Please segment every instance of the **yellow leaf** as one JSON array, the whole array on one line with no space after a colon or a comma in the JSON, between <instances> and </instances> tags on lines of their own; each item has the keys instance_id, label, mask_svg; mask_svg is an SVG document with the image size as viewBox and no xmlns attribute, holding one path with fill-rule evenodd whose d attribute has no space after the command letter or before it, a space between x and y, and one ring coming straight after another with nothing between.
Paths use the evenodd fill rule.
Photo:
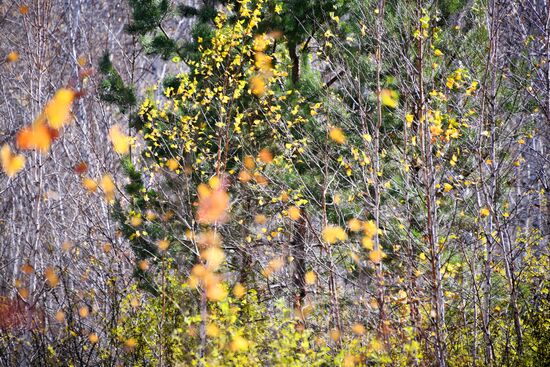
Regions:
<instances>
[{"instance_id":1,"label":"yellow leaf","mask_svg":"<svg viewBox=\"0 0 550 367\"><path fill-rule=\"evenodd\" d=\"M242 298L246 293L246 288L240 283L236 283L233 289L233 293L235 297L240 298Z\"/></svg>"},{"instance_id":2,"label":"yellow leaf","mask_svg":"<svg viewBox=\"0 0 550 367\"><path fill-rule=\"evenodd\" d=\"M229 346L230 350L234 352L247 350L246 349L248 348L249 342L241 336L237 335L233 338L233 339Z\"/></svg>"},{"instance_id":3,"label":"yellow leaf","mask_svg":"<svg viewBox=\"0 0 550 367\"><path fill-rule=\"evenodd\" d=\"M266 90L266 84L263 77L257 75L253 77L252 77L250 81L251 92L256 96L260 96L264 94Z\"/></svg>"},{"instance_id":4,"label":"yellow leaf","mask_svg":"<svg viewBox=\"0 0 550 367\"><path fill-rule=\"evenodd\" d=\"M434 52L434 56L439 57L443 56L443 52L441 50L437 49Z\"/></svg>"},{"instance_id":5,"label":"yellow leaf","mask_svg":"<svg viewBox=\"0 0 550 367\"><path fill-rule=\"evenodd\" d=\"M30 126L25 127L19 131L16 137L16 144L20 149L29 150L33 149L42 151L44 153L48 151L54 139L58 137L58 131L48 126L40 119L39 119Z\"/></svg>"},{"instance_id":6,"label":"yellow leaf","mask_svg":"<svg viewBox=\"0 0 550 367\"><path fill-rule=\"evenodd\" d=\"M343 132L340 128L331 128L329 134L330 139L339 144L341 144L345 143L346 139L346 137Z\"/></svg>"},{"instance_id":7,"label":"yellow leaf","mask_svg":"<svg viewBox=\"0 0 550 367\"><path fill-rule=\"evenodd\" d=\"M367 237L371 238L376 234L378 230L376 224L373 220L369 220L369 221L364 222L363 227L364 233Z\"/></svg>"},{"instance_id":8,"label":"yellow leaf","mask_svg":"<svg viewBox=\"0 0 550 367\"><path fill-rule=\"evenodd\" d=\"M316 274L312 271L307 271L309 272L306 272L304 277L305 279L306 284L312 285L313 283L314 285L317 279L317 278Z\"/></svg>"},{"instance_id":9,"label":"yellow leaf","mask_svg":"<svg viewBox=\"0 0 550 367\"><path fill-rule=\"evenodd\" d=\"M486 207L480 209L480 213L481 217L485 217L489 216L490 212L490 210Z\"/></svg>"},{"instance_id":10,"label":"yellow leaf","mask_svg":"<svg viewBox=\"0 0 550 367\"><path fill-rule=\"evenodd\" d=\"M109 132L109 136L113 145L115 152L122 154L127 154L129 151L129 137L123 133L118 125L115 125L110 128Z\"/></svg>"},{"instance_id":11,"label":"yellow leaf","mask_svg":"<svg viewBox=\"0 0 550 367\"><path fill-rule=\"evenodd\" d=\"M110 175L107 174L102 177L101 182L101 187L104 193L106 200L110 202L114 200L115 196L115 190L116 188L112 179Z\"/></svg>"},{"instance_id":12,"label":"yellow leaf","mask_svg":"<svg viewBox=\"0 0 550 367\"><path fill-rule=\"evenodd\" d=\"M75 95L74 91L66 88L63 88L58 90L54 96L47 104L44 109L44 115L48 122L51 127L55 129L60 129L70 117L70 111Z\"/></svg>"},{"instance_id":13,"label":"yellow leaf","mask_svg":"<svg viewBox=\"0 0 550 367\"><path fill-rule=\"evenodd\" d=\"M448 192L452 190L453 188L453 186L452 185L448 183L444 183L444 192Z\"/></svg>"},{"instance_id":14,"label":"yellow leaf","mask_svg":"<svg viewBox=\"0 0 550 367\"><path fill-rule=\"evenodd\" d=\"M322 237L324 241L330 244L333 244L339 241L344 241L348 238L346 233L341 227L337 226L333 226L329 225L329 226L325 227L322 232Z\"/></svg>"},{"instance_id":15,"label":"yellow leaf","mask_svg":"<svg viewBox=\"0 0 550 367\"><path fill-rule=\"evenodd\" d=\"M348 226L350 229L350 230L354 232L358 232L362 229L363 225L361 221L355 218L353 218L348 222Z\"/></svg>"},{"instance_id":16,"label":"yellow leaf","mask_svg":"<svg viewBox=\"0 0 550 367\"><path fill-rule=\"evenodd\" d=\"M209 323L206 327L206 335L210 337L216 337L219 335L220 331L220 330L217 325L213 324L214 323Z\"/></svg>"},{"instance_id":17,"label":"yellow leaf","mask_svg":"<svg viewBox=\"0 0 550 367\"><path fill-rule=\"evenodd\" d=\"M295 206L292 206L288 208L288 216L293 220L298 220L301 216L301 212L299 208Z\"/></svg>"},{"instance_id":18,"label":"yellow leaf","mask_svg":"<svg viewBox=\"0 0 550 367\"><path fill-rule=\"evenodd\" d=\"M89 310L87 306L82 306L84 307L79 308L78 312L80 316L80 317L84 318L88 317L89 313Z\"/></svg>"},{"instance_id":19,"label":"yellow leaf","mask_svg":"<svg viewBox=\"0 0 550 367\"><path fill-rule=\"evenodd\" d=\"M174 171L178 169L179 168L179 164L177 160L172 158L166 162L166 166L167 166L169 170Z\"/></svg>"},{"instance_id":20,"label":"yellow leaf","mask_svg":"<svg viewBox=\"0 0 550 367\"><path fill-rule=\"evenodd\" d=\"M362 238L362 245L365 249L370 250L372 250L374 247L374 243L370 237L366 236Z\"/></svg>"},{"instance_id":21,"label":"yellow leaf","mask_svg":"<svg viewBox=\"0 0 550 367\"><path fill-rule=\"evenodd\" d=\"M3 171L9 176L7 177L13 177L17 173L22 170L25 164L25 160L24 156L15 154L11 152L11 149L9 145L6 144L1 147L0 153L0 159Z\"/></svg>"},{"instance_id":22,"label":"yellow leaf","mask_svg":"<svg viewBox=\"0 0 550 367\"><path fill-rule=\"evenodd\" d=\"M392 108L396 108L398 105L398 94L396 91L388 89L382 89L380 92L380 100L383 105Z\"/></svg>"},{"instance_id":23,"label":"yellow leaf","mask_svg":"<svg viewBox=\"0 0 550 367\"><path fill-rule=\"evenodd\" d=\"M259 159L264 163L270 163L273 159L273 155L270 150L269 150L265 148L261 150L259 154Z\"/></svg>"},{"instance_id":24,"label":"yellow leaf","mask_svg":"<svg viewBox=\"0 0 550 367\"><path fill-rule=\"evenodd\" d=\"M384 254L380 249L376 249L378 250L374 250L370 251L369 255L369 259L373 262L375 263L379 263L381 260Z\"/></svg>"},{"instance_id":25,"label":"yellow leaf","mask_svg":"<svg viewBox=\"0 0 550 367\"><path fill-rule=\"evenodd\" d=\"M88 177L84 177L82 180L82 184L87 190L91 192L95 192L96 191L98 186L96 182L92 179Z\"/></svg>"},{"instance_id":26,"label":"yellow leaf","mask_svg":"<svg viewBox=\"0 0 550 367\"><path fill-rule=\"evenodd\" d=\"M251 156L245 156L243 160L243 164L245 168L249 170L253 170L255 167L256 166L254 158Z\"/></svg>"}]
</instances>

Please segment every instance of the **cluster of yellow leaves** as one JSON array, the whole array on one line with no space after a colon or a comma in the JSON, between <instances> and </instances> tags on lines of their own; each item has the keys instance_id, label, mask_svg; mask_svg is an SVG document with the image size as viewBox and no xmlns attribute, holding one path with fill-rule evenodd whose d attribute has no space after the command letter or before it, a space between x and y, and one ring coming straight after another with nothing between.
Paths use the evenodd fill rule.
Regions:
<instances>
[{"instance_id":1,"label":"cluster of yellow leaves","mask_svg":"<svg viewBox=\"0 0 550 367\"><path fill-rule=\"evenodd\" d=\"M258 72L251 78L250 83L251 92L257 96L261 96L265 93L268 81L272 74L272 57L266 54L265 51L267 47L276 34L263 34L255 37L253 45L255 63L255 67Z\"/></svg>"}]
</instances>

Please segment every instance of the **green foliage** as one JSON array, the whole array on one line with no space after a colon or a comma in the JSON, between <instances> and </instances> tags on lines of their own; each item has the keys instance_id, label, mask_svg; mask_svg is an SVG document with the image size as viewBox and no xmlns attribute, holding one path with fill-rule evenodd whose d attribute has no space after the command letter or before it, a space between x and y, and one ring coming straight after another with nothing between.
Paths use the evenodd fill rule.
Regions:
<instances>
[{"instance_id":1,"label":"green foliage","mask_svg":"<svg viewBox=\"0 0 550 367\"><path fill-rule=\"evenodd\" d=\"M124 82L122 78L113 65L110 59L110 55L107 51L102 57L99 64L99 69L103 77L99 88L100 98L109 103L116 105L121 111L123 113L127 112L130 108L136 105L137 100L132 86L127 86Z\"/></svg>"}]
</instances>

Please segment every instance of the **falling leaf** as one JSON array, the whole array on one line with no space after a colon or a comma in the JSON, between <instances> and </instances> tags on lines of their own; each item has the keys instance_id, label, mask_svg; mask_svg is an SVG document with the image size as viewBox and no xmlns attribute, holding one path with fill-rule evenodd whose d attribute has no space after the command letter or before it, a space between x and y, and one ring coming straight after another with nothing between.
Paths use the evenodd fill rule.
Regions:
<instances>
[{"instance_id":1,"label":"falling leaf","mask_svg":"<svg viewBox=\"0 0 550 367\"><path fill-rule=\"evenodd\" d=\"M118 125L115 125L110 128L109 132L109 136L114 148L115 152L122 154L128 154L130 145L130 140L128 136L123 133Z\"/></svg>"},{"instance_id":2,"label":"falling leaf","mask_svg":"<svg viewBox=\"0 0 550 367\"><path fill-rule=\"evenodd\" d=\"M52 99L48 102L44 109L44 116L47 120L49 125L53 128L58 130L69 120L70 114L70 110L72 106L73 101L75 97L75 92L69 89L65 88L60 88L56 93Z\"/></svg>"},{"instance_id":3,"label":"falling leaf","mask_svg":"<svg viewBox=\"0 0 550 367\"><path fill-rule=\"evenodd\" d=\"M261 96L265 93L266 89L266 84L263 77L258 75L252 77L250 81L251 92L255 95L257 96Z\"/></svg>"},{"instance_id":4,"label":"falling leaf","mask_svg":"<svg viewBox=\"0 0 550 367\"><path fill-rule=\"evenodd\" d=\"M301 212L299 208L295 206L292 206L288 208L288 215L291 219L296 221L296 220L300 219L301 215Z\"/></svg>"},{"instance_id":5,"label":"falling leaf","mask_svg":"<svg viewBox=\"0 0 550 367\"><path fill-rule=\"evenodd\" d=\"M137 340L134 338L130 338L125 341L125 346L130 349L132 349L136 347L137 345Z\"/></svg>"},{"instance_id":6,"label":"falling leaf","mask_svg":"<svg viewBox=\"0 0 550 367\"><path fill-rule=\"evenodd\" d=\"M344 241L348 238L346 233L341 227L337 226L333 226L329 225L329 226L325 227L322 232L322 237L324 241L330 244L333 244L339 241Z\"/></svg>"},{"instance_id":7,"label":"falling leaf","mask_svg":"<svg viewBox=\"0 0 550 367\"><path fill-rule=\"evenodd\" d=\"M257 214L255 217L254 222L261 225L266 223L267 219L267 217L265 215L261 214Z\"/></svg>"},{"instance_id":8,"label":"falling leaf","mask_svg":"<svg viewBox=\"0 0 550 367\"><path fill-rule=\"evenodd\" d=\"M269 72L272 68L272 58L262 52L256 52L255 55L255 66L260 70L265 73L265 72Z\"/></svg>"},{"instance_id":9,"label":"falling leaf","mask_svg":"<svg viewBox=\"0 0 550 367\"><path fill-rule=\"evenodd\" d=\"M115 195L115 190L116 188L112 179L110 175L107 174L102 177L101 182L101 187L104 193L105 199L109 202L114 201Z\"/></svg>"},{"instance_id":10,"label":"falling leaf","mask_svg":"<svg viewBox=\"0 0 550 367\"><path fill-rule=\"evenodd\" d=\"M143 219L139 216L132 216L130 220L130 224L134 227L138 227L143 223Z\"/></svg>"},{"instance_id":11,"label":"falling leaf","mask_svg":"<svg viewBox=\"0 0 550 367\"><path fill-rule=\"evenodd\" d=\"M376 224L373 220L370 220L365 222L364 221L363 228L365 236L372 238L378 232Z\"/></svg>"},{"instance_id":12,"label":"falling leaf","mask_svg":"<svg viewBox=\"0 0 550 367\"><path fill-rule=\"evenodd\" d=\"M443 52L441 50L437 49L435 49L433 54L435 55L433 56L439 57L443 56Z\"/></svg>"},{"instance_id":13,"label":"falling leaf","mask_svg":"<svg viewBox=\"0 0 550 367\"><path fill-rule=\"evenodd\" d=\"M253 170L256 166L254 158L251 156L245 156L243 160L243 164L245 168L249 170Z\"/></svg>"},{"instance_id":14,"label":"falling leaf","mask_svg":"<svg viewBox=\"0 0 550 367\"><path fill-rule=\"evenodd\" d=\"M95 192L97 189L98 185L95 180L92 179L88 177L84 177L82 180L82 185L90 192Z\"/></svg>"},{"instance_id":15,"label":"falling leaf","mask_svg":"<svg viewBox=\"0 0 550 367\"><path fill-rule=\"evenodd\" d=\"M219 282L213 282L212 284L208 284L206 288L206 294L207 298L211 301L220 301L226 298L227 296L227 291L223 285L218 281Z\"/></svg>"},{"instance_id":16,"label":"falling leaf","mask_svg":"<svg viewBox=\"0 0 550 367\"><path fill-rule=\"evenodd\" d=\"M176 171L180 166L177 160L172 158L166 162L166 166L167 166L169 170L174 171Z\"/></svg>"},{"instance_id":17,"label":"falling leaf","mask_svg":"<svg viewBox=\"0 0 550 367\"><path fill-rule=\"evenodd\" d=\"M349 229L353 232L360 232L363 227L363 223L359 220L355 218L354 218L349 221L348 220L348 225Z\"/></svg>"},{"instance_id":18,"label":"falling leaf","mask_svg":"<svg viewBox=\"0 0 550 367\"><path fill-rule=\"evenodd\" d=\"M372 262L377 263L379 263L381 260L384 254L380 249L376 249L369 252L369 258Z\"/></svg>"},{"instance_id":19,"label":"falling leaf","mask_svg":"<svg viewBox=\"0 0 550 367\"><path fill-rule=\"evenodd\" d=\"M18 10L21 15L25 15L28 14L29 10L29 6L25 5L21 5Z\"/></svg>"},{"instance_id":20,"label":"falling leaf","mask_svg":"<svg viewBox=\"0 0 550 367\"><path fill-rule=\"evenodd\" d=\"M84 318L88 317L89 313L89 310L87 306L81 306L83 307L79 308L78 312L80 316L80 317Z\"/></svg>"},{"instance_id":21,"label":"falling leaf","mask_svg":"<svg viewBox=\"0 0 550 367\"><path fill-rule=\"evenodd\" d=\"M335 342L336 342L340 339L341 333L339 329L333 328L335 329L331 329L329 333L330 338Z\"/></svg>"},{"instance_id":22,"label":"falling leaf","mask_svg":"<svg viewBox=\"0 0 550 367\"><path fill-rule=\"evenodd\" d=\"M490 212L489 208L485 207L480 209L480 213L481 217L485 217L489 216Z\"/></svg>"},{"instance_id":23,"label":"falling leaf","mask_svg":"<svg viewBox=\"0 0 550 367\"><path fill-rule=\"evenodd\" d=\"M138 261L138 268L143 271L147 271L148 270L150 266L148 261L145 259Z\"/></svg>"},{"instance_id":24,"label":"falling leaf","mask_svg":"<svg viewBox=\"0 0 550 367\"><path fill-rule=\"evenodd\" d=\"M39 120L31 125L23 128L18 133L16 137L16 143L18 148L26 150L38 150L45 153L49 150L52 143L59 135L57 130L53 129Z\"/></svg>"},{"instance_id":25,"label":"falling leaf","mask_svg":"<svg viewBox=\"0 0 550 367\"><path fill-rule=\"evenodd\" d=\"M26 274L31 274L34 270L33 266L28 263L21 265L21 271Z\"/></svg>"},{"instance_id":26,"label":"falling leaf","mask_svg":"<svg viewBox=\"0 0 550 367\"><path fill-rule=\"evenodd\" d=\"M77 60L77 64L81 67L84 67L86 65L87 61L86 56L82 55L80 56L79 56Z\"/></svg>"},{"instance_id":27,"label":"falling leaf","mask_svg":"<svg viewBox=\"0 0 550 367\"><path fill-rule=\"evenodd\" d=\"M382 89L380 92L380 100L383 105L392 108L396 108L398 104L398 94L396 91L388 89Z\"/></svg>"},{"instance_id":28,"label":"falling leaf","mask_svg":"<svg viewBox=\"0 0 550 367\"><path fill-rule=\"evenodd\" d=\"M59 310L60 311L57 311L55 315L55 319L59 322L60 322L64 321L65 317L65 313L63 311Z\"/></svg>"},{"instance_id":29,"label":"falling leaf","mask_svg":"<svg viewBox=\"0 0 550 367\"><path fill-rule=\"evenodd\" d=\"M218 269L225 259L225 255L223 250L218 247L209 247L201 252L201 258L207 262L207 267L214 271Z\"/></svg>"},{"instance_id":30,"label":"falling leaf","mask_svg":"<svg viewBox=\"0 0 550 367\"><path fill-rule=\"evenodd\" d=\"M157 241L157 246L160 251L166 251L169 247L170 244L168 240L164 239Z\"/></svg>"},{"instance_id":31,"label":"falling leaf","mask_svg":"<svg viewBox=\"0 0 550 367\"><path fill-rule=\"evenodd\" d=\"M269 150L265 148L261 150L259 154L259 159L264 163L268 163L272 162L273 158L273 155L270 150Z\"/></svg>"},{"instance_id":32,"label":"falling leaf","mask_svg":"<svg viewBox=\"0 0 550 367\"><path fill-rule=\"evenodd\" d=\"M12 153L9 145L5 144L0 150L0 158L2 169L8 176L8 177L12 177L20 171L22 170L25 164L25 160L24 156Z\"/></svg>"},{"instance_id":33,"label":"falling leaf","mask_svg":"<svg viewBox=\"0 0 550 367\"><path fill-rule=\"evenodd\" d=\"M246 288L240 283L236 283L233 289L233 293L235 297L240 298L242 298L246 293Z\"/></svg>"},{"instance_id":34,"label":"falling leaf","mask_svg":"<svg viewBox=\"0 0 550 367\"><path fill-rule=\"evenodd\" d=\"M446 193L452 190L453 188L453 186L452 185L448 183L444 183L444 192L446 192Z\"/></svg>"},{"instance_id":35,"label":"falling leaf","mask_svg":"<svg viewBox=\"0 0 550 367\"><path fill-rule=\"evenodd\" d=\"M226 214L229 204L229 196L226 191L220 188L212 191L207 185L201 184L198 188L199 199L198 206L197 215L199 223L210 224L217 222L223 222L226 218Z\"/></svg>"},{"instance_id":36,"label":"falling leaf","mask_svg":"<svg viewBox=\"0 0 550 367\"><path fill-rule=\"evenodd\" d=\"M103 250L105 253L109 253L111 251L112 247L113 246L109 243L104 243L103 246Z\"/></svg>"},{"instance_id":37,"label":"falling leaf","mask_svg":"<svg viewBox=\"0 0 550 367\"><path fill-rule=\"evenodd\" d=\"M229 346L230 350L234 352L243 351L247 349L249 344L249 342L241 336L237 335L233 338L233 339Z\"/></svg>"},{"instance_id":38,"label":"falling leaf","mask_svg":"<svg viewBox=\"0 0 550 367\"><path fill-rule=\"evenodd\" d=\"M210 337L216 337L220 334L220 330L219 327L212 323L209 323L206 327L206 335Z\"/></svg>"},{"instance_id":39,"label":"falling leaf","mask_svg":"<svg viewBox=\"0 0 550 367\"><path fill-rule=\"evenodd\" d=\"M353 325L352 328L353 333L357 335L364 335L366 330L365 331L365 327L361 324L357 323Z\"/></svg>"},{"instance_id":40,"label":"falling leaf","mask_svg":"<svg viewBox=\"0 0 550 367\"><path fill-rule=\"evenodd\" d=\"M367 236L364 236L361 242L363 247L368 250L372 250L374 247L374 242L373 242L371 237Z\"/></svg>"},{"instance_id":41,"label":"falling leaf","mask_svg":"<svg viewBox=\"0 0 550 367\"><path fill-rule=\"evenodd\" d=\"M341 144L345 143L346 139L346 138L342 130L343 129L337 128L331 128L329 134L330 139L339 144Z\"/></svg>"},{"instance_id":42,"label":"falling leaf","mask_svg":"<svg viewBox=\"0 0 550 367\"><path fill-rule=\"evenodd\" d=\"M313 283L314 285L317 279L317 278L316 274L312 271L309 271L305 273L304 277L306 284L312 285Z\"/></svg>"},{"instance_id":43,"label":"falling leaf","mask_svg":"<svg viewBox=\"0 0 550 367\"><path fill-rule=\"evenodd\" d=\"M80 162L74 166L74 169L75 173L80 174L82 174L86 172L88 168L88 166L86 162Z\"/></svg>"},{"instance_id":44,"label":"falling leaf","mask_svg":"<svg viewBox=\"0 0 550 367\"><path fill-rule=\"evenodd\" d=\"M88 337L90 342L93 344L94 344L98 343L99 339L98 335L95 333L90 333Z\"/></svg>"},{"instance_id":45,"label":"falling leaf","mask_svg":"<svg viewBox=\"0 0 550 367\"><path fill-rule=\"evenodd\" d=\"M52 267L47 267L45 270L45 271L44 275L48 283L52 288L57 286L59 280L54 268Z\"/></svg>"},{"instance_id":46,"label":"falling leaf","mask_svg":"<svg viewBox=\"0 0 550 367\"><path fill-rule=\"evenodd\" d=\"M6 62L10 63L11 62L16 62L19 58L19 54L17 52L13 51L6 56Z\"/></svg>"}]
</instances>

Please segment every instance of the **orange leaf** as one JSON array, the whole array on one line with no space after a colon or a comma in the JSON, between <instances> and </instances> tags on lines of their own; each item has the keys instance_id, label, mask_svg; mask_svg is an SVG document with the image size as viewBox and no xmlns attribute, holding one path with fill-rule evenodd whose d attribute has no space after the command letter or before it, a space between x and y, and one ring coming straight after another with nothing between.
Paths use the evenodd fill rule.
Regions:
<instances>
[{"instance_id":1,"label":"orange leaf","mask_svg":"<svg viewBox=\"0 0 550 367\"><path fill-rule=\"evenodd\" d=\"M220 222L226 220L226 214L229 204L229 196L226 191L220 188L212 191L208 186L202 184L198 186L199 198L197 214L198 220L200 223L209 224L216 222Z\"/></svg>"},{"instance_id":2,"label":"orange leaf","mask_svg":"<svg viewBox=\"0 0 550 367\"><path fill-rule=\"evenodd\" d=\"M44 153L48 151L52 143L58 136L58 131L51 128L40 121L37 122L20 130L16 138L16 144L20 149L31 150L39 150Z\"/></svg>"},{"instance_id":3,"label":"orange leaf","mask_svg":"<svg viewBox=\"0 0 550 367\"><path fill-rule=\"evenodd\" d=\"M16 62L19 58L19 54L17 52L13 51L6 56L6 62Z\"/></svg>"}]
</instances>

